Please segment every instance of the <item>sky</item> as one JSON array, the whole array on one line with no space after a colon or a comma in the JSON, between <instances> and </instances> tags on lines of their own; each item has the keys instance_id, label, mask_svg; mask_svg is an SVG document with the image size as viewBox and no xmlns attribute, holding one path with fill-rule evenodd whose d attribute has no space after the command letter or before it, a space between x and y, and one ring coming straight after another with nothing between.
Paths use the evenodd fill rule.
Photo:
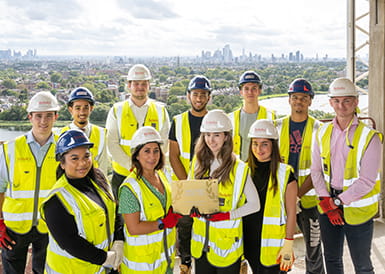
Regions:
<instances>
[{"instance_id":1,"label":"sky","mask_svg":"<svg viewBox=\"0 0 385 274\"><path fill-rule=\"evenodd\" d=\"M202 50L213 52L229 44L235 57L241 55L243 51L264 56L287 54L299 50L307 57L323 56L346 57L346 28L347 0L183 0L0 0L0 50L10 49L24 52L28 49L37 49L38 55L64 55L145 56L200 56ZM368 1L358 0L356 2L366 2L363 8L368 9Z\"/></svg>"}]
</instances>

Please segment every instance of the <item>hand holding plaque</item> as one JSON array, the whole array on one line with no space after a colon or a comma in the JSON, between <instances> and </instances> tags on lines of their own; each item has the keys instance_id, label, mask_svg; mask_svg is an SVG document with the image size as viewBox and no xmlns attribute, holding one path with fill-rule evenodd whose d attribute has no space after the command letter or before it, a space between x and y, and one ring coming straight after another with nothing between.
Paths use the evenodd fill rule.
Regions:
<instances>
[{"instance_id":1,"label":"hand holding plaque","mask_svg":"<svg viewBox=\"0 0 385 274\"><path fill-rule=\"evenodd\" d=\"M173 181L171 185L172 191L172 204L174 211L183 215L190 215L192 209L195 208L197 213L198 211L200 215L206 214L210 214L215 213L219 211L218 190L218 181L214 179L194 180L187 180Z\"/></svg>"}]
</instances>

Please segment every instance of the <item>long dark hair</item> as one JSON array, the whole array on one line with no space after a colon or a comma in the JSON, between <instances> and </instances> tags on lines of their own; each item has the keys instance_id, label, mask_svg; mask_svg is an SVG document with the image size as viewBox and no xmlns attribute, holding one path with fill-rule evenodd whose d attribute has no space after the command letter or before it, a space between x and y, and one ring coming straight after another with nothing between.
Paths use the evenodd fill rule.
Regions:
<instances>
[{"instance_id":1,"label":"long dark hair","mask_svg":"<svg viewBox=\"0 0 385 274\"><path fill-rule=\"evenodd\" d=\"M270 164L270 174L272 182L272 187L274 191L274 195L275 195L278 189L278 185L277 172L279 165L280 162L282 162L279 150L278 141L278 140L273 139L269 139L272 143L272 148ZM254 155L252 151L252 142L250 142L249 152L248 159L247 161L250 168L250 173L252 177L253 177L256 172L258 165L258 161L256 157Z\"/></svg>"},{"instance_id":2,"label":"long dark hair","mask_svg":"<svg viewBox=\"0 0 385 274\"><path fill-rule=\"evenodd\" d=\"M218 158L221 162L220 166L212 173L212 177L219 180L219 182L225 183L229 181L231 171L236 161L236 158L232 151L233 151L233 141L232 136L230 132L224 132L226 139L221 149L218 154ZM200 179L207 177L210 172L210 167L211 163L214 159L214 155L210 149L207 145L204 139L205 133L201 133L199 138L195 147L195 153L197 161L197 166L195 172L195 178Z\"/></svg>"},{"instance_id":3,"label":"long dark hair","mask_svg":"<svg viewBox=\"0 0 385 274\"><path fill-rule=\"evenodd\" d=\"M137 159L137 157L140 151L144 146L146 144L144 144L137 147L136 148L131 157L132 161L132 167L136 169L136 173L137 179L140 179L142 177L143 173L143 169L140 163ZM160 145L161 144L157 143L160 151L160 158L158 164L155 166L155 170L159 170L163 168L165 164L165 158Z\"/></svg>"},{"instance_id":4,"label":"long dark hair","mask_svg":"<svg viewBox=\"0 0 385 274\"><path fill-rule=\"evenodd\" d=\"M85 177L85 178L88 177L89 178L97 184L100 188L108 197L110 199L113 201L116 201L114 197L110 193L110 187L108 182L105 176L101 170L97 168L95 168L92 164L92 167ZM60 163L56 170L56 179L58 180L64 173L65 175L65 170L60 165L65 162L65 158L64 155L69 152L67 152L62 155L61 154Z\"/></svg>"}]
</instances>

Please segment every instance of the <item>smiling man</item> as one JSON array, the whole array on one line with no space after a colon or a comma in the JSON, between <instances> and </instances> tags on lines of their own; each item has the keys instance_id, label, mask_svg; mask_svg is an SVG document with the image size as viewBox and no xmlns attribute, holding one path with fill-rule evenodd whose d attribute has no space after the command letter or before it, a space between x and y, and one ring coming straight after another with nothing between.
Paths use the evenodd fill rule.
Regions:
<instances>
[{"instance_id":1,"label":"smiling man","mask_svg":"<svg viewBox=\"0 0 385 274\"><path fill-rule=\"evenodd\" d=\"M276 120L275 123L279 133L279 141L280 153L282 161L291 165L294 169L298 183L298 191L297 195L300 200L298 205L301 210L297 213L297 224L303 234L306 248L306 273L314 273L321 274L325 273L324 269L321 243L320 236L320 227L318 218L317 199L312 183L310 172L311 162L311 155L312 146L315 140L315 134L321 123L313 117L308 114L314 96L314 92L310 83L302 78L294 80L290 85L288 90L289 100L289 104L291 108L291 114L281 119Z\"/></svg>"},{"instance_id":2,"label":"smiling man","mask_svg":"<svg viewBox=\"0 0 385 274\"><path fill-rule=\"evenodd\" d=\"M127 175L129 175L131 167L131 140L136 130L144 126L153 126L161 135L163 141L165 144L168 138L169 126L169 118L168 113L164 104L151 99L148 96L150 88L151 73L145 65L140 64L136 64L129 70L127 78L128 81L127 86L130 92L130 96L127 100L114 104L108 114L106 123L107 133L107 146L112 158L112 162L113 174L111 182L115 196L119 187ZM166 153L168 148L166 144L163 151Z\"/></svg>"},{"instance_id":3,"label":"smiling man","mask_svg":"<svg viewBox=\"0 0 385 274\"><path fill-rule=\"evenodd\" d=\"M247 136L251 125L258 119L264 119L275 120L275 113L260 105L258 99L262 92L262 81L259 75L253 71L246 71L240 76L239 83L240 94L243 98L243 106L228 115L232 121L233 127L233 134L234 152L241 160L246 161L249 154L250 139Z\"/></svg>"},{"instance_id":4,"label":"smiling man","mask_svg":"<svg viewBox=\"0 0 385 274\"><path fill-rule=\"evenodd\" d=\"M204 76L198 75L190 80L187 90L187 97L191 105L191 109L172 118L173 119L169 135L170 162L174 173L173 175L174 179L187 179L187 176L192 158L194 154L194 149L196 141L200 135L200 128L203 118L207 112L207 105L210 99L211 89L210 81ZM191 260L190 247L192 223L193 219L187 215L180 219L177 227L178 229L179 251L181 259L181 273L191 273Z\"/></svg>"},{"instance_id":5,"label":"smiling man","mask_svg":"<svg viewBox=\"0 0 385 274\"><path fill-rule=\"evenodd\" d=\"M55 143L57 136L52 133L52 128L58 117L59 106L55 97L49 92L39 92L32 97L27 109L28 118L32 125L32 129L27 133L11 141L5 142L1 148L0 155L0 243L2 250L2 260L4 273L24 273L28 249L28 245L32 244L32 267L33 273L43 273L44 269L48 242L47 226L38 213L39 207L51 188L55 183L57 163L55 159Z\"/></svg>"},{"instance_id":6,"label":"smiling man","mask_svg":"<svg viewBox=\"0 0 385 274\"><path fill-rule=\"evenodd\" d=\"M336 114L332 122L326 123L320 127L317 133L312 155L311 173L313 184L320 201L319 206L321 214L319 218L327 273L340 274L344 273L343 262L343 245L346 238L354 267L356 273L375 273L370 256L373 233L373 219L378 212L380 192L381 187L379 177L382 146L382 134L371 128L359 120L357 114L358 98L359 94L353 82L346 78L336 78L329 87L329 101Z\"/></svg>"},{"instance_id":7,"label":"smiling man","mask_svg":"<svg viewBox=\"0 0 385 274\"><path fill-rule=\"evenodd\" d=\"M101 169L106 176L108 171L109 161L107 153L107 147L106 143L107 133L106 129L95 125L89 122L89 118L94 108L95 100L92 93L87 88L83 87L78 87L71 92L67 103L68 109L73 119L72 123L62 129L61 132L62 133L70 129L78 129L84 132L86 135L94 145L90 150L92 156L94 167Z\"/></svg>"}]
</instances>

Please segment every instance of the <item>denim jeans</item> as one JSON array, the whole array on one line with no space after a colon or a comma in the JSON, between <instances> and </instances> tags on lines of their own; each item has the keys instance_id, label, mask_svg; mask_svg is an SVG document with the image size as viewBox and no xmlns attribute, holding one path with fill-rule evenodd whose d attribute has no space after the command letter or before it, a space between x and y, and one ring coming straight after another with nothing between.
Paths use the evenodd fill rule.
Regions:
<instances>
[{"instance_id":1,"label":"denim jeans","mask_svg":"<svg viewBox=\"0 0 385 274\"><path fill-rule=\"evenodd\" d=\"M32 244L32 269L33 273L38 274L43 274L45 265L47 245L48 245L48 234L42 234L37 231L36 227L33 227L28 233L24 234L18 234L11 231L7 229L7 234L17 243L12 246L13 250L3 249L1 250L2 256L3 269L5 274L22 274L25 272L26 262L28 250L29 245Z\"/></svg>"},{"instance_id":2,"label":"denim jeans","mask_svg":"<svg viewBox=\"0 0 385 274\"><path fill-rule=\"evenodd\" d=\"M373 234L373 221L372 219L360 225L353 225L345 224L341 226L331 224L326 214L323 214L319 217L321 229L321 235L324 248L324 254L327 272L329 274L344 274L343 261L343 257L344 239L346 238L352 261L355 269L355 273L360 274L373 274L374 272L370 256L371 254L371 246Z\"/></svg>"},{"instance_id":3,"label":"denim jeans","mask_svg":"<svg viewBox=\"0 0 385 274\"><path fill-rule=\"evenodd\" d=\"M297 223L303 235L305 243L306 249L306 274L325 274L322 251L321 240L321 235L319 221L319 213L317 207L305 208L301 207L301 212L297 214Z\"/></svg>"}]
</instances>

